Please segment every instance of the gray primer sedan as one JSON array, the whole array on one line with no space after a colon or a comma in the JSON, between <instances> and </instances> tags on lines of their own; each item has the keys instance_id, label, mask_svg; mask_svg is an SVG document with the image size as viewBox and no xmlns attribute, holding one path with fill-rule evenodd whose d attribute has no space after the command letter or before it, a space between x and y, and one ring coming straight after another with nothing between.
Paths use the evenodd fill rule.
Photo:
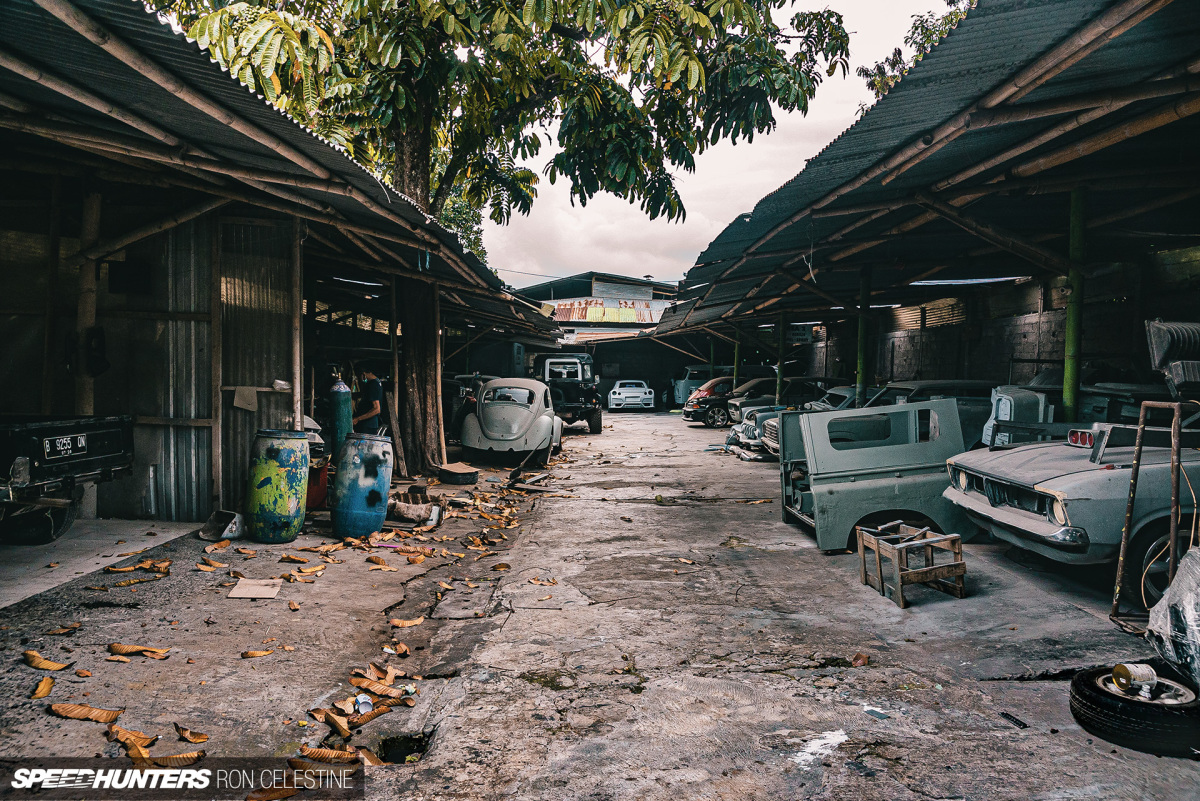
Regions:
<instances>
[{"instance_id":1,"label":"gray primer sedan","mask_svg":"<svg viewBox=\"0 0 1200 801\"><path fill-rule=\"evenodd\" d=\"M1099 424L1094 428L1074 431L1070 441L1033 443L1002 450L978 450L954 456L947 461L952 486L944 492L945 498L963 509L971 520L1000 539L1060 562L1082 564L1110 562L1117 559L1129 491L1135 427ZM1164 447L1167 430L1147 429L1127 561L1132 601L1156 602L1165 587L1167 528L1170 512L1169 447ZM1181 457L1186 479L1182 482L1179 551L1186 550L1195 506L1187 484L1200 489L1200 452L1186 441ZM1196 432L1185 432L1185 439L1196 436Z\"/></svg>"}]
</instances>

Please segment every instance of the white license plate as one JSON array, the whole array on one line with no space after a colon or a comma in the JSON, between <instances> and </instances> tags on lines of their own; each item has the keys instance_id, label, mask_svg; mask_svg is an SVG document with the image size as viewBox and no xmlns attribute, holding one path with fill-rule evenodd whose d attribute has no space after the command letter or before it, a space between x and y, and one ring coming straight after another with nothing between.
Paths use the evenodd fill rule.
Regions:
<instances>
[{"instance_id":1,"label":"white license plate","mask_svg":"<svg viewBox=\"0 0 1200 801\"><path fill-rule=\"evenodd\" d=\"M87 434L77 434L68 436L43 439L44 452L47 459L62 458L87 453Z\"/></svg>"}]
</instances>

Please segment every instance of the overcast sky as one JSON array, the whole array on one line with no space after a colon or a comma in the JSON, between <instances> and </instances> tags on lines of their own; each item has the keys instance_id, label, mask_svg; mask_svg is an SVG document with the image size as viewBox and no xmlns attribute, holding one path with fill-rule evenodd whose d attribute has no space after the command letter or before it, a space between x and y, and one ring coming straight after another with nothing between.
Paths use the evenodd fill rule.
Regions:
<instances>
[{"instance_id":1,"label":"overcast sky","mask_svg":"<svg viewBox=\"0 0 1200 801\"><path fill-rule=\"evenodd\" d=\"M735 146L723 142L699 156L695 173L676 176L688 215L683 223L649 219L636 207L605 193L592 199L586 207L571 204L568 184L561 179L554 186L543 176L530 216L515 215L506 227L485 220L484 239L490 266L499 270L500 277L514 287L530 286L548 278L592 270L678 282L707 244L737 215L751 210L759 199L792 178L805 163L856 119L859 104L874 99L853 69L883 59L895 46L900 46L914 14L947 10L943 0L829 0L828 5L842 13L851 36L851 70L848 77L827 78L810 104L808 115L779 115L777 128L772 134ZM531 165L540 175L550 156L546 151ZM795 10L822 8L825 4L798 2Z\"/></svg>"}]
</instances>

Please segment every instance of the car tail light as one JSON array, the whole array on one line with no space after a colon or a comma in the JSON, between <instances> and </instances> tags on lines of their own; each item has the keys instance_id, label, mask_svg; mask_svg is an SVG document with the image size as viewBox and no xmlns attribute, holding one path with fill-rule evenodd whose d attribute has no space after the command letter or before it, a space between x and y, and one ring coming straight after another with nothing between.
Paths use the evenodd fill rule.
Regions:
<instances>
[{"instance_id":1,"label":"car tail light","mask_svg":"<svg viewBox=\"0 0 1200 801\"><path fill-rule=\"evenodd\" d=\"M1086 430L1070 430L1067 439L1069 445L1091 449L1094 445L1094 435L1092 431Z\"/></svg>"}]
</instances>

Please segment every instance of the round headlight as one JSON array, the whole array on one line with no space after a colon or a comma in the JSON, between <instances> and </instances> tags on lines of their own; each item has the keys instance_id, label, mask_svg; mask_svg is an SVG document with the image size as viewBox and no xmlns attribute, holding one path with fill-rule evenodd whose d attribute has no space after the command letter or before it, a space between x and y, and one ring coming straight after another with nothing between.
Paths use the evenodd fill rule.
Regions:
<instances>
[{"instance_id":1,"label":"round headlight","mask_svg":"<svg viewBox=\"0 0 1200 801\"><path fill-rule=\"evenodd\" d=\"M957 470L955 476L955 483L960 490L964 492L968 491L970 480L968 475L963 470Z\"/></svg>"},{"instance_id":2,"label":"round headlight","mask_svg":"<svg viewBox=\"0 0 1200 801\"><path fill-rule=\"evenodd\" d=\"M1065 505L1062 500L1056 498L1052 503L1050 509L1050 515L1052 520L1059 525L1067 525L1068 521L1065 509Z\"/></svg>"}]
</instances>

